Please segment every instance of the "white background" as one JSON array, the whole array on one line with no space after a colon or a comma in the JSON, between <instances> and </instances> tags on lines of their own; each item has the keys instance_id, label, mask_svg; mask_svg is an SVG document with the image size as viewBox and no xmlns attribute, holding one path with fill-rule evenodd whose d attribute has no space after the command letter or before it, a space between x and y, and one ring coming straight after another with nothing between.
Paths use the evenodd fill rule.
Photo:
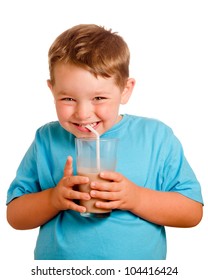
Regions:
<instances>
[{"instance_id":1,"label":"white background","mask_svg":"<svg viewBox=\"0 0 208 280\"><path fill-rule=\"evenodd\" d=\"M208 212L206 207L208 200L208 147L208 127L207 122L208 116L206 96L208 92L208 1L197 0L193 1L177 0L173 1L167 0L150 1L130 0L108 0L102 1L94 0L58 1L50 0L30 1L24 0L14 1L8 0L0 3L0 118L1 125L0 152L0 252L2 262L0 276L4 271L8 279L12 276L23 279L30 279L30 269L38 263L33 261L33 253L38 230L18 231L11 228L6 221L6 193L10 183L14 177L20 161L31 142L38 127L49 121L56 120L56 116L52 97L46 85L48 77L47 51L54 39L62 32L76 24L83 23L94 23L105 26L119 32L128 44L131 52L131 63L130 68L131 76L136 79L136 86L129 104L122 107L120 112L156 118L171 126L183 145L187 158L201 183L205 203L203 220L197 227L189 229L167 228L168 249L167 260L159 265L178 265L181 272L177 279L187 279L191 276L198 276L201 280L206 279L207 272L208 228ZM42 266L46 266L47 262L42 262ZM143 266L146 262L137 262ZM94 262L98 267L100 262ZM148 265L157 264L147 262ZM73 262L78 266L79 262ZM121 268L125 265L120 263ZM131 279L139 278L135 276Z\"/></svg>"}]
</instances>

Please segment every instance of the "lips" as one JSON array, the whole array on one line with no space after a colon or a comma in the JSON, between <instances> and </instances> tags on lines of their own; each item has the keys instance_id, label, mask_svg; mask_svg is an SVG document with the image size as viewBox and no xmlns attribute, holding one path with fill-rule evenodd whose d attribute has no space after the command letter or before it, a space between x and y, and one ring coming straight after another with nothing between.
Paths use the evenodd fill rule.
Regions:
<instances>
[{"instance_id":1,"label":"lips","mask_svg":"<svg viewBox=\"0 0 208 280\"><path fill-rule=\"evenodd\" d=\"M95 122L93 123L83 124L79 124L75 123L75 125L82 127L87 127L85 126L89 125L94 128L98 123L99 122Z\"/></svg>"},{"instance_id":2,"label":"lips","mask_svg":"<svg viewBox=\"0 0 208 280\"><path fill-rule=\"evenodd\" d=\"M88 125L89 125L93 128L96 128L98 126L99 122L95 122L91 123L84 123L86 124L73 123L78 129L79 131L86 132L92 132L87 128L85 127Z\"/></svg>"}]
</instances>

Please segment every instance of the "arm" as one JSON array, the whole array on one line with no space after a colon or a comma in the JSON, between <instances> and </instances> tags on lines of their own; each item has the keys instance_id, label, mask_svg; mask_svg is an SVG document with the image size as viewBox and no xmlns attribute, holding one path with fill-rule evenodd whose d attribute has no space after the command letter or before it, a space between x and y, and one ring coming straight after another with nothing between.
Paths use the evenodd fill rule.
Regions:
<instances>
[{"instance_id":1,"label":"arm","mask_svg":"<svg viewBox=\"0 0 208 280\"><path fill-rule=\"evenodd\" d=\"M74 199L81 199L86 200L90 199L89 194L80 192L73 190L74 185L79 184L87 183L89 179L87 177L79 176L73 176L72 163L72 159L70 156L67 160L64 171L64 177L60 181L56 187L52 188L36 193L26 194L22 196L15 199L8 204L7 209L7 219L10 225L16 229L31 229L42 225L47 222L55 216L61 211L71 209L80 212L85 212L86 210L84 206L80 206L73 202Z\"/></svg>"},{"instance_id":2,"label":"arm","mask_svg":"<svg viewBox=\"0 0 208 280\"><path fill-rule=\"evenodd\" d=\"M136 201L132 204L132 208L130 208L130 211L139 216L145 219L157 224L166 226L179 227L191 227L197 225L200 221L202 217L202 206L200 203L186 197L176 192L161 192L139 187L135 192L135 198L140 196L138 207Z\"/></svg>"},{"instance_id":3,"label":"arm","mask_svg":"<svg viewBox=\"0 0 208 280\"><path fill-rule=\"evenodd\" d=\"M91 183L91 188L94 190L90 192L91 196L101 199L107 200L110 202L97 202L97 207L109 209L118 209L130 211L136 215L153 223L166 226L181 227L191 227L197 225L200 221L202 217L202 206L201 204L182 195L176 192L162 192L153 190L138 186L133 183L120 174L112 172L106 172L99 175L104 179L110 180L114 182L101 183L95 182Z\"/></svg>"},{"instance_id":4,"label":"arm","mask_svg":"<svg viewBox=\"0 0 208 280\"><path fill-rule=\"evenodd\" d=\"M59 210L55 208L51 202L51 196L53 189L49 189L44 191L30 194L26 194L22 196L15 199L8 204L7 209L7 219L10 225L16 229L28 229L35 228L43 224L52 218L59 213Z\"/></svg>"}]
</instances>

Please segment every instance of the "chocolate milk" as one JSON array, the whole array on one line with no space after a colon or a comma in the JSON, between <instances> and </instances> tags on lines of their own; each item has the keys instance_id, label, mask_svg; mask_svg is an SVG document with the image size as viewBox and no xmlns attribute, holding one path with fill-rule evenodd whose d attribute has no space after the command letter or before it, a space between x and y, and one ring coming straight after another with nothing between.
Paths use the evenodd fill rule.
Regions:
<instances>
[{"instance_id":1,"label":"chocolate milk","mask_svg":"<svg viewBox=\"0 0 208 280\"><path fill-rule=\"evenodd\" d=\"M89 183L79 185L78 189L82 192L86 192L88 193L91 191L90 184L93 181L106 182L106 180L100 178L98 173L94 173L78 172L78 175L87 177L91 180L90 181ZM97 213L95 214L104 213L108 213L112 211L110 210L98 208L95 205L96 201L98 201L98 199L92 198L91 199L87 201L85 200L80 200L80 202L79 204L87 208L87 213Z\"/></svg>"}]
</instances>

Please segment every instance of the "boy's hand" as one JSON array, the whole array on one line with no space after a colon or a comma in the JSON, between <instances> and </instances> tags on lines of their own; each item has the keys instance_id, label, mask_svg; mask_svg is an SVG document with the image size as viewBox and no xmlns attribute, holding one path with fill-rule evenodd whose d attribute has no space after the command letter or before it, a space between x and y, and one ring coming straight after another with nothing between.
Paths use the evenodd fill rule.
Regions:
<instances>
[{"instance_id":1,"label":"boy's hand","mask_svg":"<svg viewBox=\"0 0 208 280\"><path fill-rule=\"evenodd\" d=\"M104 182L91 182L91 189L90 196L94 198L99 199L106 200L106 202L100 201L96 202L96 207L100 208L109 209L118 209L131 211L134 207L134 203L136 203L136 198L138 189L136 185L119 173L106 171L100 173L100 177L109 181Z\"/></svg>"},{"instance_id":2,"label":"boy's hand","mask_svg":"<svg viewBox=\"0 0 208 280\"><path fill-rule=\"evenodd\" d=\"M69 209L80 212L85 212L86 208L75 203L73 200L89 200L91 196L87 193L80 192L73 189L75 185L84 184L89 182L89 178L88 177L80 176L73 176L72 159L72 157L68 157L64 170L64 174L63 178L59 181L58 185L52 189L51 196L51 201L55 208L56 208L60 211L63 210L67 210Z\"/></svg>"}]
</instances>

